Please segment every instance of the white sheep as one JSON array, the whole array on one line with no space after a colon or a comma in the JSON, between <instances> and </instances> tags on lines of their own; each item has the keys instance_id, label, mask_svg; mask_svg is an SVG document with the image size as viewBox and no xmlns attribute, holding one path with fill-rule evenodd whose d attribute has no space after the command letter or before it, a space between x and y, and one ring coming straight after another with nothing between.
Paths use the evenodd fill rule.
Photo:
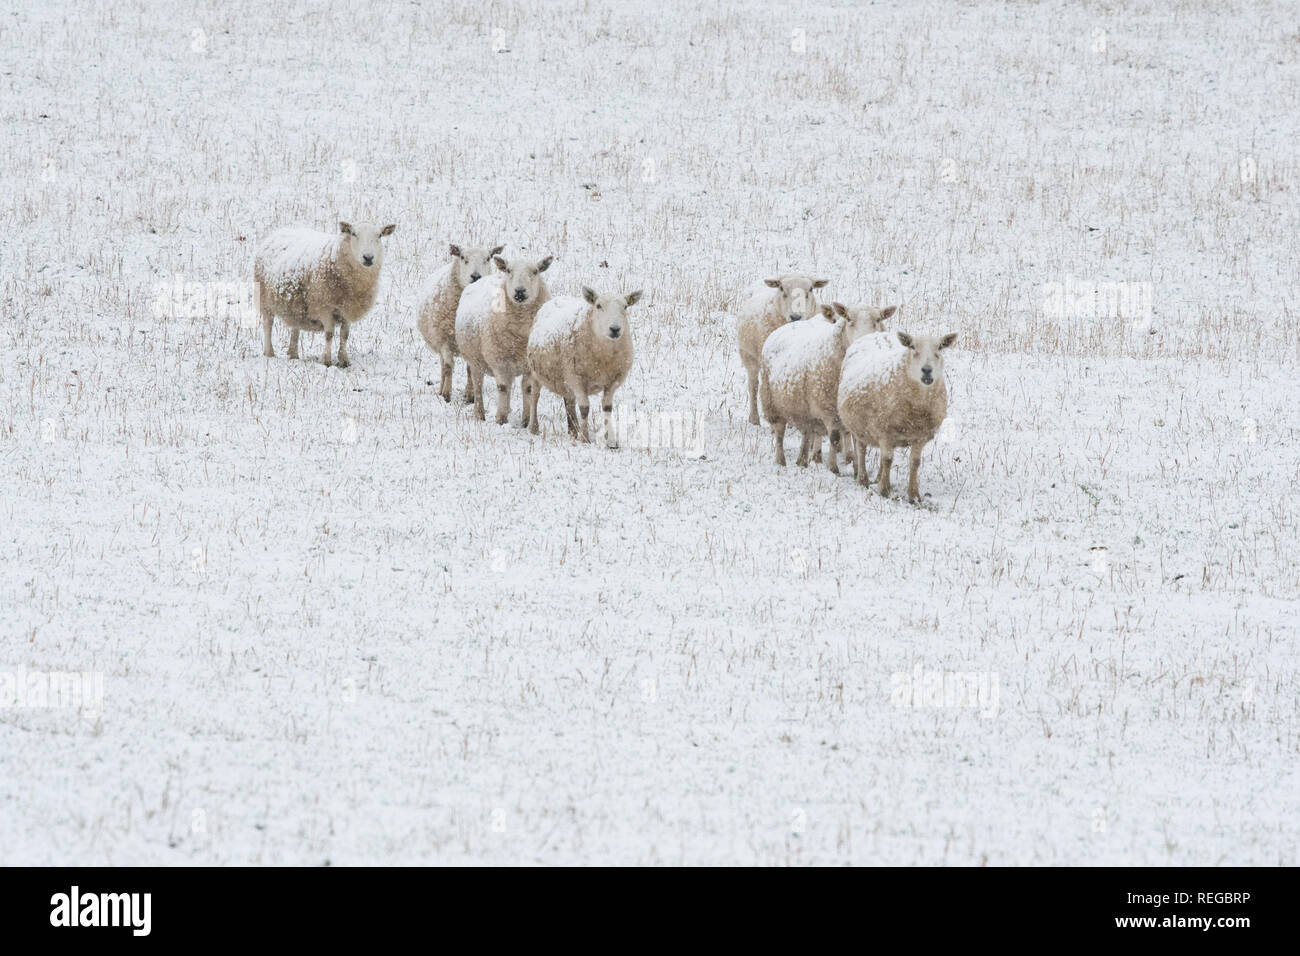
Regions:
<instances>
[{"instance_id":1,"label":"white sheep","mask_svg":"<svg viewBox=\"0 0 1300 956\"><path fill-rule=\"evenodd\" d=\"M375 300L383 254L381 238L392 234L397 226L340 223L337 235L300 227L284 227L270 234L260 245L254 263L255 296L263 324L264 356L274 357L271 333L276 315L291 328L288 357L297 360L300 331L325 331L324 365L331 366L334 332L339 329L337 364L342 368L351 364L347 349L350 326L368 312Z\"/></svg>"},{"instance_id":2,"label":"white sheep","mask_svg":"<svg viewBox=\"0 0 1300 956\"><path fill-rule=\"evenodd\" d=\"M785 466L784 437L788 423L800 429L802 441L797 465L806 467L811 441L816 440L817 460L821 460L821 435L829 436L831 449L826 459L829 471L838 475L841 430L837 406L837 393L842 361L849 346L860 337L878 332L897 306L849 308L837 302L820 308L826 321L791 322L769 334L762 350L760 391L764 416L771 425L775 439L777 465Z\"/></svg>"},{"instance_id":3,"label":"white sheep","mask_svg":"<svg viewBox=\"0 0 1300 956\"><path fill-rule=\"evenodd\" d=\"M493 257L502 253L502 245L490 249L463 247L453 243L449 247L450 261L435 273L422 294L417 328L431 350L439 355L441 375L439 392L444 401L451 402L453 361L458 354L455 338L455 320L460 298L466 288L493 271ZM472 385L467 376L465 398L466 403L473 401Z\"/></svg>"},{"instance_id":4,"label":"white sheep","mask_svg":"<svg viewBox=\"0 0 1300 956\"><path fill-rule=\"evenodd\" d=\"M737 339L740 356L748 375L749 407L749 423L760 424L758 405L759 374L763 346L769 334L787 323L810 317L818 311L814 290L824 287L829 280L791 274L763 280L746 290L737 314Z\"/></svg>"},{"instance_id":5,"label":"white sheep","mask_svg":"<svg viewBox=\"0 0 1300 956\"><path fill-rule=\"evenodd\" d=\"M910 446L908 500L919 502L918 474L923 446L935 436L947 413L947 396L943 352L957 340L955 332L940 336L913 336L899 331L896 337L883 333L862 337L849 348L843 360L837 403L841 425L854 437L854 468L860 483L869 484L864 463L864 447L869 444L880 449L879 494L889 496L891 470L894 448Z\"/></svg>"},{"instance_id":6,"label":"white sheep","mask_svg":"<svg viewBox=\"0 0 1300 956\"><path fill-rule=\"evenodd\" d=\"M532 433L538 432L537 403L543 386L563 398L569 433L589 443L589 396L601 391L604 430L608 447L618 447L611 421L613 396L626 379L632 367L634 352L626 310L641 298L641 290L621 295L602 296L584 285L582 297L562 296L547 302L539 312L528 341L527 358L533 379L525 415ZM581 413L580 431L575 405Z\"/></svg>"},{"instance_id":7,"label":"white sheep","mask_svg":"<svg viewBox=\"0 0 1300 956\"><path fill-rule=\"evenodd\" d=\"M519 259L509 262L497 255L493 260L500 272L473 284L462 295L457 309L455 329L457 347L467 364L477 417L485 420L483 381L484 375L491 375L496 383L498 395L496 421L504 425L508 420L511 390L515 378L524 376L524 416L521 424L528 425L530 377L526 357L527 343L537 312L551 297L541 276L554 260L550 255L536 262Z\"/></svg>"}]
</instances>

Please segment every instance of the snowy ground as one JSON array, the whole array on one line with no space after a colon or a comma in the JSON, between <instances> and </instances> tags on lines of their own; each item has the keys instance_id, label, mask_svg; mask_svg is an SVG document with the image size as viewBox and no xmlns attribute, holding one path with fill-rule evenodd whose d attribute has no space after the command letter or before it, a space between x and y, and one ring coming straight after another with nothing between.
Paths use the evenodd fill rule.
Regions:
<instances>
[{"instance_id":1,"label":"snowy ground","mask_svg":"<svg viewBox=\"0 0 1300 956\"><path fill-rule=\"evenodd\" d=\"M0 863L618 862L622 863L1297 864L1300 827L1300 606L1296 137L1300 38L1289 3L882 3L795 9L784 3L296 3L115 3L6 3L0 19L0 666ZM823 469L776 468L767 432L745 422L744 380L726 311L736 288L791 268L829 277L836 300L903 304L897 328L960 333L948 363L952 421L922 468L923 507L881 499ZM414 332L415 295L450 239L554 256L551 291L647 289L632 315L639 365L620 399L631 433L619 452L569 442L559 401L547 396L541 437L481 422L436 398L437 363ZM285 222L330 227L339 219L394 221L378 305L353 333L348 371L305 362L261 358L260 333L239 309L256 239ZM87 679L82 706L35 697L53 672ZM975 697L927 693L969 677Z\"/></svg>"}]
</instances>

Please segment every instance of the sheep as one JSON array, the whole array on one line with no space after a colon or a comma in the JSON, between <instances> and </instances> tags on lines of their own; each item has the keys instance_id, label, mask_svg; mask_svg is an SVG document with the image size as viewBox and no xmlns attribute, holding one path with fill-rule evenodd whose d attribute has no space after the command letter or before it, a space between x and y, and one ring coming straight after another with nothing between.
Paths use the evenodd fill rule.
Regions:
<instances>
[{"instance_id":1,"label":"sheep","mask_svg":"<svg viewBox=\"0 0 1300 956\"><path fill-rule=\"evenodd\" d=\"M854 468L860 483L869 484L863 460L865 445L873 445L880 450L878 489L882 496L890 495L890 472L895 447L910 446L908 500L914 503L920 500L918 477L922 449L937 433L947 413L947 392L942 353L956 341L956 332L940 336L915 336L898 331L897 342L885 332L863 337L851 346L844 357L837 398L839 416L844 428L854 437Z\"/></svg>"},{"instance_id":2,"label":"sheep","mask_svg":"<svg viewBox=\"0 0 1300 956\"><path fill-rule=\"evenodd\" d=\"M846 307L838 303L833 303L832 311L836 314L847 317L853 317L860 321L868 321L871 326L864 334L870 334L884 331L885 322L896 315L899 305L878 308L870 306ZM854 443L851 435L840 428L840 451L846 463L851 463ZM818 441L818 454L820 454L820 441ZM820 461L820 457L815 457L814 461ZM834 315L825 317L834 319Z\"/></svg>"},{"instance_id":3,"label":"sheep","mask_svg":"<svg viewBox=\"0 0 1300 956\"><path fill-rule=\"evenodd\" d=\"M340 221L338 235L300 227L284 227L270 234L260 245L254 264L255 295L263 326L264 357L274 357L271 334L275 315L291 328L288 357L297 360L300 331L325 331L325 349L321 364L330 367L335 327L339 329L337 363L342 369L351 365L347 347L351 324L363 317L374 304L383 254L381 239L394 233L396 225L351 224Z\"/></svg>"},{"instance_id":4,"label":"sheep","mask_svg":"<svg viewBox=\"0 0 1300 956\"><path fill-rule=\"evenodd\" d=\"M760 424L758 405L759 373L763 346L768 336L775 330L788 322L801 320L818 312L814 291L827 285L829 280L788 274L777 278L765 279L746 290L745 299L738 312L737 321L737 341L741 359L748 375L749 409L749 423Z\"/></svg>"},{"instance_id":5,"label":"sheep","mask_svg":"<svg viewBox=\"0 0 1300 956\"><path fill-rule=\"evenodd\" d=\"M588 396L602 391L603 422L607 445L611 448L619 447L611 423L613 395L626 379L633 363L633 345L626 310L640 300L643 293L639 290L622 295L602 296L589 287L583 285L581 297L561 296L545 304L539 312L528 341L527 358L532 377L531 389L526 396L525 417L533 434L538 432L537 403L543 386L563 398L569 433L590 443ZM581 413L580 432L574 405Z\"/></svg>"},{"instance_id":6,"label":"sheep","mask_svg":"<svg viewBox=\"0 0 1300 956\"><path fill-rule=\"evenodd\" d=\"M785 467L784 438L787 424L792 424L802 431L802 441L797 465L806 468L811 441L817 440L817 460L821 461L821 434L827 434L832 449L826 459L828 470L839 475L838 461L841 442L841 431L836 401L842 359L850 345L859 338L880 331L886 319L896 311L896 305L884 308L864 307L851 309L838 302L821 308L822 316L828 320L791 323L777 329L767 338L762 350L761 373L761 394L763 414L770 424L775 438L777 464Z\"/></svg>"},{"instance_id":7,"label":"sheep","mask_svg":"<svg viewBox=\"0 0 1300 956\"><path fill-rule=\"evenodd\" d=\"M477 418L484 421L483 377L490 374L496 382L498 394L496 422L503 425L508 421L511 389L515 378L523 376L524 398L524 416L521 424L528 425L530 376L527 364L526 348L537 312L551 298L541 274L553 263L552 255L534 263L520 258L510 262L498 255L493 260L500 272L470 286L462 295L457 310L454 332L457 346L467 365Z\"/></svg>"},{"instance_id":8,"label":"sheep","mask_svg":"<svg viewBox=\"0 0 1300 956\"><path fill-rule=\"evenodd\" d=\"M441 374L439 394L446 403L451 401L453 364L458 352L455 339L455 320L460 297L465 288L493 271L493 257L503 252L503 247L498 245L491 249L462 247L456 244L449 244L450 261L433 276L422 295L417 328L431 350L439 355ZM472 384L466 376L465 403L473 402Z\"/></svg>"}]
</instances>

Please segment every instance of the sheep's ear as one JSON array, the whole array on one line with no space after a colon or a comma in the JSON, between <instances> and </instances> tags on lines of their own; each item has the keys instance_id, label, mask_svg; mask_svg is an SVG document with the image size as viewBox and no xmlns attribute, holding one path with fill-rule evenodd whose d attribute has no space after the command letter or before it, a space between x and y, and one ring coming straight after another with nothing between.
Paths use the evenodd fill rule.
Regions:
<instances>
[{"instance_id":1,"label":"sheep's ear","mask_svg":"<svg viewBox=\"0 0 1300 956\"><path fill-rule=\"evenodd\" d=\"M834 312L841 316L848 317L848 309L841 303L837 302L833 302L832 305Z\"/></svg>"},{"instance_id":2,"label":"sheep's ear","mask_svg":"<svg viewBox=\"0 0 1300 956\"><path fill-rule=\"evenodd\" d=\"M460 246L454 243L449 245L449 251L451 256L459 258L463 257L462 251Z\"/></svg>"},{"instance_id":3,"label":"sheep's ear","mask_svg":"<svg viewBox=\"0 0 1300 956\"><path fill-rule=\"evenodd\" d=\"M495 257L499 255L503 252L504 246L502 245L498 245L491 249L489 253L489 257Z\"/></svg>"},{"instance_id":4,"label":"sheep's ear","mask_svg":"<svg viewBox=\"0 0 1300 956\"><path fill-rule=\"evenodd\" d=\"M770 278L764 280L765 285L771 288L777 289L781 288L781 280L779 279Z\"/></svg>"},{"instance_id":5,"label":"sheep's ear","mask_svg":"<svg viewBox=\"0 0 1300 956\"><path fill-rule=\"evenodd\" d=\"M396 228L396 224L389 224L384 226L380 232L380 237L386 237L394 233Z\"/></svg>"},{"instance_id":6,"label":"sheep's ear","mask_svg":"<svg viewBox=\"0 0 1300 956\"><path fill-rule=\"evenodd\" d=\"M629 307L637 303L642 298L642 290L637 290L629 293L625 296L625 304Z\"/></svg>"},{"instance_id":7,"label":"sheep's ear","mask_svg":"<svg viewBox=\"0 0 1300 956\"><path fill-rule=\"evenodd\" d=\"M939 346L940 350L945 349L954 344L957 338L957 333L950 333L943 336Z\"/></svg>"},{"instance_id":8,"label":"sheep's ear","mask_svg":"<svg viewBox=\"0 0 1300 956\"><path fill-rule=\"evenodd\" d=\"M599 295L591 288L586 286L582 286L582 293L585 300L590 304L596 304Z\"/></svg>"},{"instance_id":9,"label":"sheep's ear","mask_svg":"<svg viewBox=\"0 0 1300 956\"><path fill-rule=\"evenodd\" d=\"M553 261L554 256L547 256L537 264L537 270L539 273L547 270Z\"/></svg>"},{"instance_id":10,"label":"sheep's ear","mask_svg":"<svg viewBox=\"0 0 1300 956\"><path fill-rule=\"evenodd\" d=\"M353 233L352 226L348 222L340 221L339 224L340 232L345 235L352 235Z\"/></svg>"},{"instance_id":11,"label":"sheep's ear","mask_svg":"<svg viewBox=\"0 0 1300 956\"><path fill-rule=\"evenodd\" d=\"M890 318L895 314L899 307L896 305L885 307L879 310L879 317L882 322Z\"/></svg>"},{"instance_id":12,"label":"sheep's ear","mask_svg":"<svg viewBox=\"0 0 1300 956\"><path fill-rule=\"evenodd\" d=\"M503 272L509 272L509 267L507 262L501 255L493 255L493 261L497 268Z\"/></svg>"},{"instance_id":13,"label":"sheep's ear","mask_svg":"<svg viewBox=\"0 0 1300 956\"><path fill-rule=\"evenodd\" d=\"M905 347L908 348L913 348L913 338L908 334L901 331L897 332L898 341Z\"/></svg>"},{"instance_id":14,"label":"sheep's ear","mask_svg":"<svg viewBox=\"0 0 1300 956\"><path fill-rule=\"evenodd\" d=\"M819 289L825 287L829 283L829 279L814 279L812 282L812 289Z\"/></svg>"}]
</instances>

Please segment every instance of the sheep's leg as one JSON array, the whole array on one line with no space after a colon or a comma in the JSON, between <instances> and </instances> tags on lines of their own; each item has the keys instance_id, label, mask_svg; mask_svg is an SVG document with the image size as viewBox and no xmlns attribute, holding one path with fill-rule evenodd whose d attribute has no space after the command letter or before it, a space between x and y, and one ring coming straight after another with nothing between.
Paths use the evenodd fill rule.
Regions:
<instances>
[{"instance_id":1,"label":"sheep's leg","mask_svg":"<svg viewBox=\"0 0 1300 956\"><path fill-rule=\"evenodd\" d=\"M288 358L295 360L299 359L299 349L300 329L296 328L291 328L290 339L288 350Z\"/></svg>"},{"instance_id":2,"label":"sheep's leg","mask_svg":"<svg viewBox=\"0 0 1300 956\"><path fill-rule=\"evenodd\" d=\"M909 473L908 496L909 501L913 503L919 503L920 499L918 476L921 459L923 444L912 444L909 450Z\"/></svg>"},{"instance_id":3,"label":"sheep's leg","mask_svg":"<svg viewBox=\"0 0 1300 956\"><path fill-rule=\"evenodd\" d=\"M786 467L786 460L784 452L784 442L786 427L786 423L781 420L772 423L772 428L775 439L776 453L776 462L779 466Z\"/></svg>"},{"instance_id":4,"label":"sheep's leg","mask_svg":"<svg viewBox=\"0 0 1300 956\"><path fill-rule=\"evenodd\" d=\"M618 437L615 432L612 419L614 388L604 390L602 405L603 425L607 447L614 449L619 447Z\"/></svg>"},{"instance_id":5,"label":"sheep's leg","mask_svg":"<svg viewBox=\"0 0 1300 956\"><path fill-rule=\"evenodd\" d=\"M878 488L880 496L888 497L890 493L890 471L892 466L893 454L894 449L890 446L881 444L880 449L880 458Z\"/></svg>"},{"instance_id":6,"label":"sheep's leg","mask_svg":"<svg viewBox=\"0 0 1300 956\"><path fill-rule=\"evenodd\" d=\"M810 447L810 433L805 430L801 430L801 441L799 454L796 463L800 467L807 467Z\"/></svg>"},{"instance_id":7,"label":"sheep's leg","mask_svg":"<svg viewBox=\"0 0 1300 956\"><path fill-rule=\"evenodd\" d=\"M855 477L859 484L865 486L869 486L870 480L865 467L865 443L855 437L853 441L853 464Z\"/></svg>"},{"instance_id":8,"label":"sheep's leg","mask_svg":"<svg viewBox=\"0 0 1300 956\"><path fill-rule=\"evenodd\" d=\"M346 368L350 366L350 357L347 350L347 344L349 336L350 324L346 319L340 317L337 319L339 327L339 338L337 364L340 368Z\"/></svg>"},{"instance_id":9,"label":"sheep's leg","mask_svg":"<svg viewBox=\"0 0 1300 956\"><path fill-rule=\"evenodd\" d=\"M810 446L813 450L812 461L817 464L821 464L823 460L823 447L822 436L818 433L810 433L809 438Z\"/></svg>"},{"instance_id":10,"label":"sheep's leg","mask_svg":"<svg viewBox=\"0 0 1300 956\"><path fill-rule=\"evenodd\" d=\"M826 461L828 469L832 474L839 475L839 458L841 449L842 439L840 430L832 427L830 421L823 424L828 432L829 452Z\"/></svg>"},{"instance_id":11,"label":"sheep's leg","mask_svg":"<svg viewBox=\"0 0 1300 956\"><path fill-rule=\"evenodd\" d=\"M585 394L580 396L579 412L581 421L580 424L580 431L581 441L585 443L590 443L589 422L589 396Z\"/></svg>"},{"instance_id":12,"label":"sheep's leg","mask_svg":"<svg viewBox=\"0 0 1300 956\"><path fill-rule=\"evenodd\" d=\"M757 363L746 363L746 369L748 377L749 407L749 424L760 425L758 403L759 371Z\"/></svg>"},{"instance_id":13,"label":"sheep's leg","mask_svg":"<svg viewBox=\"0 0 1300 956\"><path fill-rule=\"evenodd\" d=\"M463 398L463 403L468 405L476 402L476 388L468 361L466 361L467 378Z\"/></svg>"},{"instance_id":14,"label":"sheep's leg","mask_svg":"<svg viewBox=\"0 0 1300 956\"><path fill-rule=\"evenodd\" d=\"M452 376L454 364L454 358L449 347L444 346L439 352L440 366L440 380L439 395L444 401L449 403L451 399L452 381Z\"/></svg>"},{"instance_id":15,"label":"sheep's leg","mask_svg":"<svg viewBox=\"0 0 1300 956\"><path fill-rule=\"evenodd\" d=\"M274 315L263 310L262 314L263 334L263 353L265 357L275 357L272 341L272 332Z\"/></svg>"},{"instance_id":16,"label":"sheep's leg","mask_svg":"<svg viewBox=\"0 0 1300 956\"><path fill-rule=\"evenodd\" d=\"M468 386L473 404L475 416L481 421L485 421L485 410L482 390L484 373L482 369L467 362L467 369L470 381Z\"/></svg>"},{"instance_id":17,"label":"sheep's leg","mask_svg":"<svg viewBox=\"0 0 1300 956\"><path fill-rule=\"evenodd\" d=\"M531 383L531 390L529 398L528 419L529 432L534 435L539 434L539 426L537 409L541 390L541 384L539 380L534 377Z\"/></svg>"},{"instance_id":18,"label":"sheep's leg","mask_svg":"<svg viewBox=\"0 0 1300 956\"><path fill-rule=\"evenodd\" d=\"M525 373L521 378L522 400L522 411L520 427L527 428L530 423L530 417L532 409L535 383L531 374Z\"/></svg>"},{"instance_id":19,"label":"sheep's leg","mask_svg":"<svg viewBox=\"0 0 1300 956\"><path fill-rule=\"evenodd\" d=\"M576 410L576 403L571 394L564 395L564 403L568 430L571 437L577 438L579 433L578 428Z\"/></svg>"},{"instance_id":20,"label":"sheep's leg","mask_svg":"<svg viewBox=\"0 0 1300 956\"><path fill-rule=\"evenodd\" d=\"M501 425L507 424L510 407L511 393L513 382L512 378L507 377L497 382L497 395L496 424Z\"/></svg>"},{"instance_id":21,"label":"sheep's leg","mask_svg":"<svg viewBox=\"0 0 1300 956\"><path fill-rule=\"evenodd\" d=\"M325 345L322 360L324 366L329 367L333 362L334 341L335 329L335 320L332 314L321 317L321 321L325 337Z\"/></svg>"}]
</instances>

